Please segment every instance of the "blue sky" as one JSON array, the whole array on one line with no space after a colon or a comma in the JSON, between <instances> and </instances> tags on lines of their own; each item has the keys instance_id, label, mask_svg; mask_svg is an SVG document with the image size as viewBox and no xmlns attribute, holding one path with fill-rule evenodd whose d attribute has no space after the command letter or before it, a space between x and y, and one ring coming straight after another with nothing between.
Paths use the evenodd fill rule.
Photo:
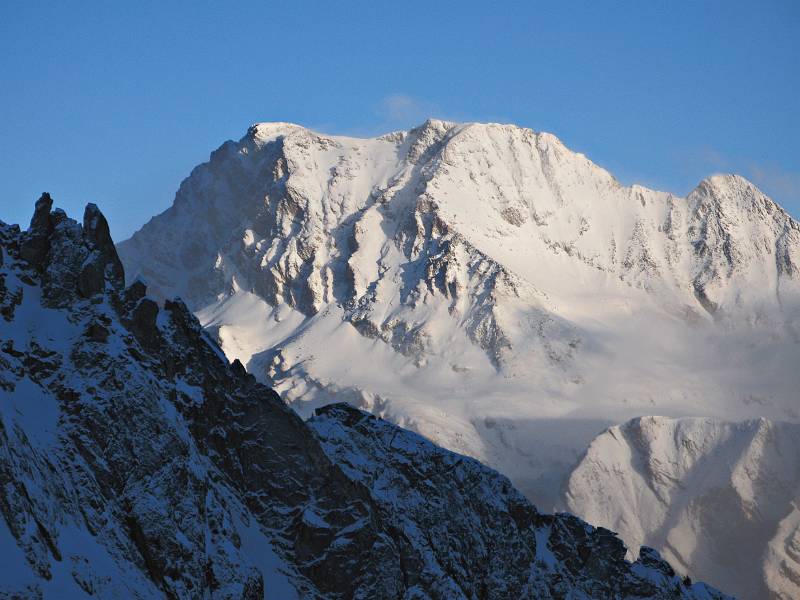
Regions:
<instances>
[{"instance_id":1,"label":"blue sky","mask_svg":"<svg viewBox=\"0 0 800 600\"><path fill-rule=\"evenodd\" d=\"M130 2L7 2L0 4L0 219L28 224L34 198L47 189L59 205L79 217L85 202L97 202L109 218L115 239L121 240L170 204L180 181L226 139L238 139L253 121L288 120L330 133L365 135L412 126L431 116L449 119L510 122L557 134L570 148L583 152L623 180L686 194L706 175L716 172L739 172L756 182L793 214L800 217L800 1L469 2Z\"/></svg>"}]
</instances>

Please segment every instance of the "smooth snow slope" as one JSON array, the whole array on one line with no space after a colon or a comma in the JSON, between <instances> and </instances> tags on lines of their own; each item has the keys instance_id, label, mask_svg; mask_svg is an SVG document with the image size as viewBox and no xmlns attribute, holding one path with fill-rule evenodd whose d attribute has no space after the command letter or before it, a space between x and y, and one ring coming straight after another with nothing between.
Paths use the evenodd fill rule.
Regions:
<instances>
[{"instance_id":1,"label":"smooth snow slope","mask_svg":"<svg viewBox=\"0 0 800 600\"><path fill-rule=\"evenodd\" d=\"M759 419L735 424L707 418L672 419L660 417L643 417L609 429L592 442L584 458L571 475L565 493L569 508L593 523L617 530L630 549L645 544L656 548L681 571L726 586L743 599L791 599L800 597L800 522L797 504L800 493L800 425Z\"/></svg>"},{"instance_id":2,"label":"smooth snow slope","mask_svg":"<svg viewBox=\"0 0 800 600\"><path fill-rule=\"evenodd\" d=\"M257 377L276 388L302 416L337 398L418 431L438 444L478 458L503 472L544 509L561 506L560 487L588 444L605 428L644 414L797 421L800 297L800 225L743 177L719 174L702 181L686 198L617 182L611 174L564 146L555 136L509 125L427 122L415 129L368 140L324 135L291 124L255 124L239 142L226 142L182 183L173 206L118 246L129 277L143 276L157 295L184 297L206 327L217 336L229 358L240 358Z\"/></svg>"}]
</instances>

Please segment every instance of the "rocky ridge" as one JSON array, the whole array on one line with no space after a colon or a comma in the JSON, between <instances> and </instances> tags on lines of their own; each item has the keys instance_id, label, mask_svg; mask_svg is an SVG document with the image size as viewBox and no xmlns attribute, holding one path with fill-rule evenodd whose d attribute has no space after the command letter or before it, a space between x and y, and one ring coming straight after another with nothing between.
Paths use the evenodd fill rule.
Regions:
<instances>
[{"instance_id":1,"label":"rocky ridge","mask_svg":"<svg viewBox=\"0 0 800 600\"><path fill-rule=\"evenodd\" d=\"M593 528L573 516L540 514L504 477L472 460L436 447L416 435L342 404L326 407L308 425L236 361L230 365L181 300L167 300L161 308L138 280L125 289L123 272L103 216L94 205L87 206L82 226L52 207L52 199L43 194L27 233L0 222L0 502L1 594L16 598L290 598L723 598L711 588L681 579L653 550L642 549L636 563L626 562L624 545L609 531Z\"/></svg>"}]
</instances>

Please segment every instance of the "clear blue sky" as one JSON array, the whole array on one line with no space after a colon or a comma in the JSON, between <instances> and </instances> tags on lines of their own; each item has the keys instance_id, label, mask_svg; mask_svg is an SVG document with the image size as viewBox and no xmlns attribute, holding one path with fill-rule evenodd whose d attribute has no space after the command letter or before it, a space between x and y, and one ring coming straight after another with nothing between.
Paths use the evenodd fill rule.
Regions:
<instances>
[{"instance_id":1,"label":"clear blue sky","mask_svg":"<svg viewBox=\"0 0 800 600\"><path fill-rule=\"evenodd\" d=\"M551 132L628 183L636 182L684 194L710 172L739 172L755 181L796 216L800 215L800 1L469 2L102 2L27 2L7 0L0 4L0 219L28 224L34 199L45 189L53 194L57 204L80 217L85 202L97 202L109 218L115 238L121 240L170 204L181 180L225 139L238 139L253 121L290 120L330 133L367 134L411 126L430 116L453 119L510 122Z\"/></svg>"}]
</instances>

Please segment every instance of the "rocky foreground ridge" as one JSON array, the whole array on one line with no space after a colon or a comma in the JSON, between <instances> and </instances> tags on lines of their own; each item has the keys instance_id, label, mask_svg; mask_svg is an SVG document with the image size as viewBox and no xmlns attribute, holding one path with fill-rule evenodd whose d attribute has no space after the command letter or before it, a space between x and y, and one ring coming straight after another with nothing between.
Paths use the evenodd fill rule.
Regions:
<instances>
[{"instance_id":1,"label":"rocky foreground ridge","mask_svg":"<svg viewBox=\"0 0 800 600\"><path fill-rule=\"evenodd\" d=\"M654 551L643 547L636 563L625 561L625 547L611 531L595 528L568 514L548 515L538 512L505 478L473 460L437 447L416 435L343 404L324 407L307 424L237 362L229 364L181 300L168 300L161 309L140 280L124 288L124 273L101 212L88 204L82 226L53 207L46 193L37 203L29 231L0 223L0 551L0 596L12 598L626 598L724 598L719 591L680 578Z\"/></svg>"}]
</instances>

